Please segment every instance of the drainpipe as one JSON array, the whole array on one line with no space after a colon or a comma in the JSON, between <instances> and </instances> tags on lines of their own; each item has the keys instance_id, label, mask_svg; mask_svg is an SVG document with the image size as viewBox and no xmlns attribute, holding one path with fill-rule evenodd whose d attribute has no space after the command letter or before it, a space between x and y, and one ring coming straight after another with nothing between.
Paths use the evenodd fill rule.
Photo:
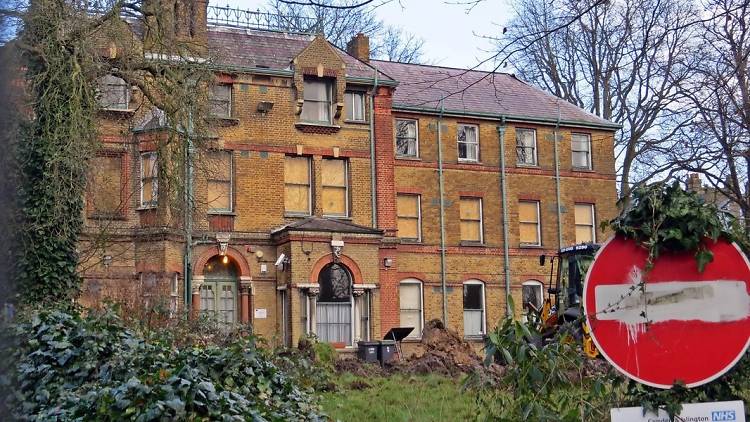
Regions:
<instances>
[{"instance_id":1,"label":"drainpipe","mask_svg":"<svg viewBox=\"0 0 750 422\"><path fill-rule=\"evenodd\" d=\"M374 105L378 83L378 70L374 66L374 84L369 107L370 122L369 126L370 134L370 167L371 189L371 223L373 228L377 228L377 214L376 183L375 141L374 126Z\"/></svg>"},{"instance_id":2,"label":"drainpipe","mask_svg":"<svg viewBox=\"0 0 750 422\"><path fill-rule=\"evenodd\" d=\"M555 128L553 141L554 145L555 175L556 195L556 205L558 233L558 249L563 248L562 239L562 225L561 216L562 212L561 208L560 177L558 153L559 128L560 122L560 111L559 98L558 100L558 116Z\"/></svg>"},{"instance_id":3,"label":"drainpipe","mask_svg":"<svg viewBox=\"0 0 750 422\"><path fill-rule=\"evenodd\" d=\"M185 305L188 312L192 312L192 243L193 245L192 233L193 181L193 160L194 148L192 139L193 123L191 111L188 116L187 139L187 147L185 153L185 180L184 203L185 251L184 250L183 264Z\"/></svg>"},{"instance_id":4,"label":"drainpipe","mask_svg":"<svg viewBox=\"0 0 750 422\"><path fill-rule=\"evenodd\" d=\"M504 148L505 128L505 117L501 115L500 123L497 127L500 155L500 174L501 196L503 227L503 253L504 267L505 291L506 317L510 317L513 313L508 298L511 294L510 283L509 244L509 239L508 230L509 220L507 208L506 178L505 169L505 153Z\"/></svg>"},{"instance_id":5,"label":"drainpipe","mask_svg":"<svg viewBox=\"0 0 750 422\"><path fill-rule=\"evenodd\" d=\"M444 110L444 103L441 99L440 112L437 121L438 166L440 211L440 246L441 268L442 307L443 324L448 327L447 315L448 317L447 301L446 278L446 264L445 245L444 190L442 147L441 136L442 134L441 129Z\"/></svg>"}]
</instances>

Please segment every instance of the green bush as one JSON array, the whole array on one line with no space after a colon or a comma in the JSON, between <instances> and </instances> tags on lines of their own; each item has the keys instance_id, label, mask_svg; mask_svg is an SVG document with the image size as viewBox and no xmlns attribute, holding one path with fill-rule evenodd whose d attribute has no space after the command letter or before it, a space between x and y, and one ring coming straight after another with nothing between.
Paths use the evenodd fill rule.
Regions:
<instances>
[{"instance_id":1,"label":"green bush","mask_svg":"<svg viewBox=\"0 0 750 422\"><path fill-rule=\"evenodd\" d=\"M154 335L147 340L139 333L129 329L115 313L108 311L82 316L76 313L52 310L35 312L24 321L11 326L3 334L10 337L12 349L0 351L14 359L2 359L2 373L11 374L2 379L8 406L16 418L23 420L76 420L117 421L196 420L254 421L273 420L318 420L322 417L310 391L299 387L293 378L273 364L271 355L256 347L255 338L239 336L221 345L177 345L172 335Z\"/></svg>"}]
</instances>

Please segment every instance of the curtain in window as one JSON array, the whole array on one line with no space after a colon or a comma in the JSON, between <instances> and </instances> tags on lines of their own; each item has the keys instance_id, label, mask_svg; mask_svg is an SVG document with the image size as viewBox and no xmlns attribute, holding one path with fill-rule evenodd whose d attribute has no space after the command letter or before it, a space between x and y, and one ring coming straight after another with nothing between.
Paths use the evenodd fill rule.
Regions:
<instances>
[{"instance_id":1,"label":"curtain in window","mask_svg":"<svg viewBox=\"0 0 750 422\"><path fill-rule=\"evenodd\" d=\"M400 315L400 327L413 327L414 329L407 338L420 338L422 333L422 308L421 285L417 283L401 283L399 287Z\"/></svg>"},{"instance_id":2,"label":"curtain in window","mask_svg":"<svg viewBox=\"0 0 750 422\"><path fill-rule=\"evenodd\" d=\"M458 157L465 160L476 161L478 160L478 145L477 126L462 126L464 125L458 127Z\"/></svg>"},{"instance_id":3,"label":"curtain in window","mask_svg":"<svg viewBox=\"0 0 750 422\"><path fill-rule=\"evenodd\" d=\"M321 174L322 178L322 206L324 215L339 216L347 216L348 203L347 186L347 162L344 160L338 160L324 159L322 162Z\"/></svg>"},{"instance_id":4,"label":"curtain in window","mask_svg":"<svg viewBox=\"0 0 750 422\"><path fill-rule=\"evenodd\" d=\"M411 157L417 157L417 132L416 121L412 120L396 120L396 154L400 156Z\"/></svg>"},{"instance_id":5,"label":"curtain in window","mask_svg":"<svg viewBox=\"0 0 750 422\"><path fill-rule=\"evenodd\" d=\"M285 159L285 209L287 213L310 214L310 176L309 159L305 157L293 157L287 156Z\"/></svg>"},{"instance_id":6,"label":"curtain in window","mask_svg":"<svg viewBox=\"0 0 750 422\"><path fill-rule=\"evenodd\" d=\"M301 117L302 121L329 123L331 122L331 84L324 81L312 81L306 80L304 83L304 99Z\"/></svg>"},{"instance_id":7,"label":"curtain in window","mask_svg":"<svg viewBox=\"0 0 750 422\"><path fill-rule=\"evenodd\" d=\"M352 345L352 312L351 277L348 270L340 264L332 263L322 269L319 275L318 281L320 289L316 306L316 333L321 340L326 342L341 343Z\"/></svg>"},{"instance_id":8,"label":"curtain in window","mask_svg":"<svg viewBox=\"0 0 750 422\"><path fill-rule=\"evenodd\" d=\"M519 164L536 165L536 157L535 150L536 146L535 137L535 131L533 130L516 129L517 155L517 161Z\"/></svg>"}]
</instances>

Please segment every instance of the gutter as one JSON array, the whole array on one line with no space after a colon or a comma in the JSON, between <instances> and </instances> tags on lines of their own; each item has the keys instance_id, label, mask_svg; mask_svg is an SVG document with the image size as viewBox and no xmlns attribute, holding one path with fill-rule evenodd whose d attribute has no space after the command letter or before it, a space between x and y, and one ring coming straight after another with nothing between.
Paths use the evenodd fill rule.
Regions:
<instances>
[{"instance_id":1,"label":"gutter","mask_svg":"<svg viewBox=\"0 0 750 422\"><path fill-rule=\"evenodd\" d=\"M439 210L440 214L440 250L442 302L442 312L443 322L446 327L448 326L447 315L448 317L446 281L445 226L444 191L443 165L441 132L443 103L441 99L441 112L438 116L437 121L438 166L438 171L439 193L440 206Z\"/></svg>"},{"instance_id":2,"label":"gutter","mask_svg":"<svg viewBox=\"0 0 750 422\"><path fill-rule=\"evenodd\" d=\"M394 104L392 108L395 111L420 113L424 114L441 115L449 117L471 117L479 119L492 120L503 120L509 123L532 123L552 125L561 125L565 126L585 128L607 130L613 131L621 129L622 125L614 123L599 123L575 120L562 120L558 117L553 119L528 116L512 115L493 113L478 112L463 110L443 110L439 111L434 108L403 105L398 105Z\"/></svg>"},{"instance_id":3,"label":"gutter","mask_svg":"<svg viewBox=\"0 0 750 422\"><path fill-rule=\"evenodd\" d=\"M504 117L500 117L500 123L497 127L500 155L500 174L501 196L503 227L503 255L504 265L503 270L505 282L505 291L506 295L505 300L506 309L505 314L507 318L513 315L513 311L510 306L509 298L511 293L510 285L509 240L508 230L509 220L507 208L507 201L505 165L505 150L504 145L505 139L506 121Z\"/></svg>"},{"instance_id":4,"label":"gutter","mask_svg":"<svg viewBox=\"0 0 750 422\"><path fill-rule=\"evenodd\" d=\"M208 67L213 70L227 72L242 73L265 76L273 76L290 78L294 76L294 71L290 69L277 69L253 67L246 66L220 65L211 64ZM346 83L370 85L376 85L394 87L398 86L399 82L392 80L383 80L378 78L377 73L377 69L375 69L375 78L363 77L345 76Z\"/></svg>"},{"instance_id":5,"label":"gutter","mask_svg":"<svg viewBox=\"0 0 750 422\"><path fill-rule=\"evenodd\" d=\"M378 72L377 68L374 68L374 81L370 104L369 105L369 114L370 122L369 126L370 136L370 168L371 190L371 222L373 228L377 228L377 219L376 178L375 143L374 124L374 105L378 83Z\"/></svg>"}]
</instances>

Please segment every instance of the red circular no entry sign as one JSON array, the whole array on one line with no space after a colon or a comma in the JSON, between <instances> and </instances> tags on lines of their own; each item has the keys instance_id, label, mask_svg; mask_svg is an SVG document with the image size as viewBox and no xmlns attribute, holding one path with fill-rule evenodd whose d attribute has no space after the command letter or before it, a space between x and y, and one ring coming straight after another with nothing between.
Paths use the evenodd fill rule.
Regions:
<instances>
[{"instance_id":1,"label":"red circular no entry sign","mask_svg":"<svg viewBox=\"0 0 750 422\"><path fill-rule=\"evenodd\" d=\"M693 254L663 254L647 274L644 269L648 253L634 242L618 236L609 240L599 252L586 277L584 288L584 305L593 340L604 357L619 370L632 379L654 387L669 388L679 380L689 387L702 385L724 374L743 356L750 343L750 263L736 245L723 241L710 244L710 249L714 254L714 260L699 274Z\"/></svg>"}]
</instances>

